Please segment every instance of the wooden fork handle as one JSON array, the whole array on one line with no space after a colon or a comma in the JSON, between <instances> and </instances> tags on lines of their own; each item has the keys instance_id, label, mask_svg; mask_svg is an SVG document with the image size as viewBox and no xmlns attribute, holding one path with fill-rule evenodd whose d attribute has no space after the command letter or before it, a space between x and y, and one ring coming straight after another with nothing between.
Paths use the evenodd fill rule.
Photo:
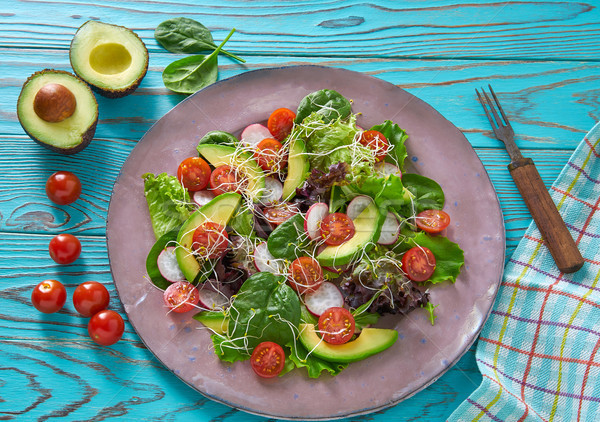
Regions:
<instances>
[{"instance_id":1,"label":"wooden fork handle","mask_svg":"<svg viewBox=\"0 0 600 422\"><path fill-rule=\"evenodd\" d=\"M528 208L559 270L565 273L574 273L583 266L584 260L547 190L531 158L524 158L512 162L508 167L512 177Z\"/></svg>"}]
</instances>

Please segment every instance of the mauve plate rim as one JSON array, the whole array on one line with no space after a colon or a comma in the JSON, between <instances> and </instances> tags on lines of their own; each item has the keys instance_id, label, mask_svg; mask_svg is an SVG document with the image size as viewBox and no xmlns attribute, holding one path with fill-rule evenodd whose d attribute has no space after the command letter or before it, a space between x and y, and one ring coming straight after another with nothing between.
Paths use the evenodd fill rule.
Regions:
<instances>
[{"instance_id":1,"label":"mauve plate rim","mask_svg":"<svg viewBox=\"0 0 600 422\"><path fill-rule=\"evenodd\" d=\"M342 414L338 413L334 415L313 417L276 414L244 406L202 390L183 378L165 363L148 344L146 340L139 332L134 322L129 317L129 322L144 345L162 365L183 382L204 396L214 401L248 413L264 417L276 418L286 420L332 420L367 414L389 408L402 402L428 387L435 382L456 364L476 341L492 310L502 279L506 250L506 237L504 220L499 199L489 176L479 157L462 132L447 119L427 103L396 85L370 75L342 68L307 64L263 68L247 71L219 81L200 91L187 97L174 106L151 126L136 145L123 165L114 183L107 213L106 234L106 241L109 258L109 265L115 284L116 291L122 303L120 288L112 265L110 239L111 229L111 211L115 205L114 197L115 192L119 187L119 182L128 162L132 159L139 145L147 138L151 137L153 131L163 120L168 119L180 107L208 89L218 91L222 86L232 83L241 82L263 72L292 71L296 69L311 69L352 74L386 84L390 85L390 88L400 90L419 101L444 120L454 126L472 150L474 156L483 170L485 178L493 195L493 204L497 210L500 218L498 230L501 237L501 261L498 268L497 280L490 286L493 290L485 314L480 319L477 328L472 330L468 338L464 343L462 348L451 362L417 388L398 398L377 406L355 410ZM129 312L125 309L128 316Z\"/></svg>"}]
</instances>

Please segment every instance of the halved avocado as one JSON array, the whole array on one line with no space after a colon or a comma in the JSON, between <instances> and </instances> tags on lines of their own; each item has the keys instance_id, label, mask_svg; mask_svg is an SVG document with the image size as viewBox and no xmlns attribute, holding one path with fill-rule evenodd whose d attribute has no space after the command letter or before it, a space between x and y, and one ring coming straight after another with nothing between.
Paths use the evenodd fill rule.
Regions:
<instances>
[{"instance_id":1,"label":"halved avocado","mask_svg":"<svg viewBox=\"0 0 600 422\"><path fill-rule=\"evenodd\" d=\"M214 168L224 165L228 165L236 169L245 175L247 185L244 193L255 202L259 200L262 195L265 188L265 175L250 153L244 152L240 152L235 148L227 145L207 144L199 144L196 149Z\"/></svg>"},{"instance_id":2,"label":"halved avocado","mask_svg":"<svg viewBox=\"0 0 600 422\"><path fill-rule=\"evenodd\" d=\"M228 323L229 325L229 320L222 311L201 311L192 317L214 332L218 334L223 334L227 333Z\"/></svg>"},{"instance_id":3,"label":"halved avocado","mask_svg":"<svg viewBox=\"0 0 600 422\"><path fill-rule=\"evenodd\" d=\"M86 83L71 73L52 69L47 69L37 72L30 76L23 85L17 104L17 114L20 124L28 135L39 144L56 152L64 154L73 154L82 150L90 143L94 136L98 119L98 105L94 95Z\"/></svg>"},{"instance_id":4,"label":"halved avocado","mask_svg":"<svg viewBox=\"0 0 600 422\"><path fill-rule=\"evenodd\" d=\"M132 93L140 84L147 71L148 65L148 51L142 40L130 29L120 26L94 21L87 21L77 31L71 43L69 56L72 68L79 77L87 82L98 93L109 98L116 98L125 96Z\"/></svg>"},{"instance_id":5,"label":"halved avocado","mask_svg":"<svg viewBox=\"0 0 600 422\"><path fill-rule=\"evenodd\" d=\"M344 344L336 345L330 344L321 339L317 334L313 324L300 324L299 329L300 330L299 339L303 346L314 355L324 360L334 362L353 362L361 360L387 349L395 343L398 337L398 331L391 329L363 328L359 336L355 339Z\"/></svg>"},{"instance_id":6,"label":"halved avocado","mask_svg":"<svg viewBox=\"0 0 600 422\"><path fill-rule=\"evenodd\" d=\"M182 226L177 237L177 245L175 252L178 264L181 270L188 281L193 283L198 281L199 276L202 274L202 265L196 258L191 249L193 239L193 235L196 228L208 221L213 222L225 227L240 203L241 195L231 192L219 195L191 215Z\"/></svg>"},{"instance_id":7,"label":"halved avocado","mask_svg":"<svg viewBox=\"0 0 600 422\"><path fill-rule=\"evenodd\" d=\"M310 169L310 166L306 151L305 145L303 141L299 139L295 139L291 143L289 150L288 167L288 172L283 187L283 192L282 197L284 201L290 200L296 194L296 188L300 187L307 177Z\"/></svg>"},{"instance_id":8,"label":"halved avocado","mask_svg":"<svg viewBox=\"0 0 600 422\"><path fill-rule=\"evenodd\" d=\"M333 267L347 264L362 253L367 252L374 246L380 235L384 217L380 212L374 200L370 205L361 212L353 221L355 229L355 234L351 239L338 246L327 246L316 257L317 261L323 266Z\"/></svg>"}]
</instances>

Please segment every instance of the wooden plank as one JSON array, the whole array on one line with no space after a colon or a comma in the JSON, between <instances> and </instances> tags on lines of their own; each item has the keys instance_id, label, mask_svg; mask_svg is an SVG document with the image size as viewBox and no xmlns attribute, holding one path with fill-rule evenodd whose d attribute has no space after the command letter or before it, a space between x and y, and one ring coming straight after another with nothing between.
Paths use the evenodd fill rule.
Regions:
<instances>
[{"instance_id":1,"label":"wooden plank","mask_svg":"<svg viewBox=\"0 0 600 422\"><path fill-rule=\"evenodd\" d=\"M345 68L377 77L399 86L428 103L463 131L475 148L501 148L502 144L494 138L484 113L476 98L475 89L489 84L493 85L517 134L516 141L520 147L536 149L574 149L588 130L600 119L600 112L597 85L600 78L600 62L542 62L451 60L423 60L416 66L413 60L363 59L359 60L318 58L298 60L292 57L253 57L246 65L234 64L228 59L221 59L220 80L249 70L281 66L311 64ZM95 137L139 140L155 121L186 97L167 91L162 82L162 69L180 55L156 53L150 56L150 70L135 94L119 99L109 99L97 96L101 114ZM71 70L66 52L49 50L25 50L17 52L11 49L0 49L3 59L0 65L4 77L0 78L0 134L9 135L24 134L17 120L15 107L21 87L28 75L45 68Z\"/></svg>"},{"instance_id":2,"label":"wooden plank","mask_svg":"<svg viewBox=\"0 0 600 422\"><path fill-rule=\"evenodd\" d=\"M87 20L96 19L133 28L154 52L160 48L153 38L154 28L168 17L185 16L198 20L211 29L216 40L222 40L232 27L237 28L237 33L228 43L228 48L244 55L275 55L347 57L444 58L513 59L596 60L599 52L600 12L591 1L579 2L532 0L520 2L500 2L489 0L461 4L448 0L399 2L391 0L378 0L367 3L350 0L328 2L312 1L296 1L274 2L264 0L248 2L231 0L199 2L190 0L105 2L95 5L82 1L65 2L60 0L28 2L9 1L3 3L3 26L0 30L0 46L67 49L74 31ZM40 15L45 18L40 26Z\"/></svg>"}]
</instances>

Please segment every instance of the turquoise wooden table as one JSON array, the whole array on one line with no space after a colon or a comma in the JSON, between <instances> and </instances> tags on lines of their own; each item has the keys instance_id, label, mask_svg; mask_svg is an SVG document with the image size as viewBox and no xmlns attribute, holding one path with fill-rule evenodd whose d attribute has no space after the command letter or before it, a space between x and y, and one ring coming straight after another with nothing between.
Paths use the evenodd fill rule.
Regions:
<instances>
[{"instance_id":1,"label":"turquoise wooden table","mask_svg":"<svg viewBox=\"0 0 600 422\"><path fill-rule=\"evenodd\" d=\"M50 277L64 282L70 298L77 284L90 279L104 283L111 293L111 307L126 317L111 278L105 237L107 212L113 184L127 156L152 124L185 98L164 88L161 71L178 56L161 49L153 37L155 27L168 17L185 16L203 22L220 42L234 26L237 30L226 47L247 60L244 65L222 56L219 60L220 80L253 69L296 64L314 64L345 68L377 77L397 85L433 106L463 132L485 165L497 192L505 219L507 258L532 220L507 171L508 155L492 134L474 91L489 83L495 88L517 133L517 144L536 162L544 182L549 187L587 130L600 120L600 13L597 2L541 1L498 2L494 0L464 2L445 0L412 1L296 0L277 1L247 0L112 1L6 0L0 4L0 139L0 278L0 420L103 420L117 418L125 420L178 420L259 421L263 419L208 400L182 382L156 360L127 322L123 339L111 347L96 346L87 335L87 320L78 316L69 300L61 312L45 316L32 307L30 297L34 285ZM48 67L70 71L69 44L77 28L89 19L130 27L141 37L151 54L148 72L137 92L125 98L111 100L98 96L100 115L95 138L87 149L73 156L58 155L36 144L25 135L16 117L16 103L23 81L34 72ZM476 366L473 346L458 364L425 390L389 409L352 420L443 420L479 385L481 378ZM44 188L47 177L56 170L69 170L79 175L83 185L82 197L71 206L55 206L47 199ZM71 265L57 265L48 256L48 242L60 231L77 235L84 246L81 258Z\"/></svg>"}]
</instances>

